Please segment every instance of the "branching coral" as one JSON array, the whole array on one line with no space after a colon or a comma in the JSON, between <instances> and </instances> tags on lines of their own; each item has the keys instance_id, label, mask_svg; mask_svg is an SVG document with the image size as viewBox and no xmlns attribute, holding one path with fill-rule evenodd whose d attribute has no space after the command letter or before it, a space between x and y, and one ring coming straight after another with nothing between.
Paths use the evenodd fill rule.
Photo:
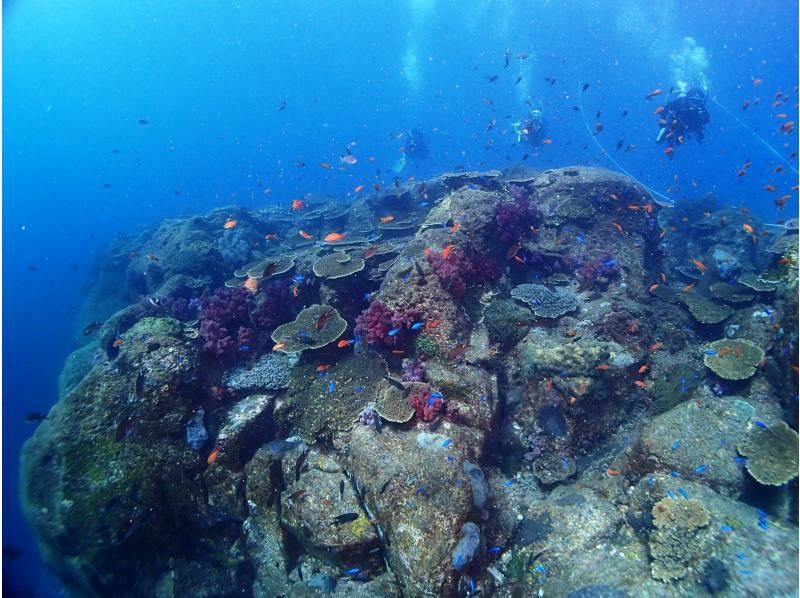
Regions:
<instances>
[{"instance_id":1,"label":"branching coral","mask_svg":"<svg viewBox=\"0 0 800 598\"><path fill-rule=\"evenodd\" d=\"M430 422L436 419L442 411L444 406L444 400L440 393L432 393L431 389L429 385L419 385L410 393L408 398L409 404L414 410L418 419L426 422Z\"/></svg>"}]
</instances>

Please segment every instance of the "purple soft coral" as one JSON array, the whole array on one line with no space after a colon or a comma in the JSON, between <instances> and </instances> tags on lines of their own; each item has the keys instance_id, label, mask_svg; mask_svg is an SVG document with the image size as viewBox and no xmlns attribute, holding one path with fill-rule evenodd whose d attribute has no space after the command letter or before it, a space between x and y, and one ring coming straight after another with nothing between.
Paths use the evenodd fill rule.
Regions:
<instances>
[{"instance_id":1,"label":"purple soft coral","mask_svg":"<svg viewBox=\"0 0 800 598\"><path fill-rule=\"evenodd\" d=\"M230 356L242 346L250 346L254 339L254 335L252 329L248 327L250 323L248 300L248 291L240 287L232 289L217 289L214 294L201 300L201 307L199 315L201 323L200 330L204 340L203 350L216 357Z\"/></svg>"},{"instance_id":2,"label":"purple soft coral","mask_svg":"<svg viewBox=\"0 0 800 598\"><path fill-rule=\"evenodd\" d=\"M512 199L502 202L497 206L495 214L495 222L497 226L497 237L500 242L511 244L522 240L530 231L530 227L538 225L541 220L541 212L532 201L530 195L524 187L509 184L508 192Z\"/></svg>"},{"instance_id":3,"label":"purple soft coral","mask_svg":"<svg viewBox=\"0 0 800 598\"><path fill-rule=\"evenodd\" d=\"M445 256L445 252L440 253L432 252L428 253L428 261L440 280L442 284L454 297L459 298L463 297L466 292L467 282L475 272L472 264L462 253L450 250Z\"/></svg>"},{"instance_id":4,"label":"purple soft coral","mask_svg":"<svg viewBox=\"0 0 800 598\"><path fill-rule=\"evenodd\" d=\"M357 317L355 325L355 333L363 338L367 344L382 344L389 347L395 347L403 345L408 338L412 325L420 319L420 311L414 308L398 308L393 311L380 301L374 301Z\"/></svg>"}]
</instances>

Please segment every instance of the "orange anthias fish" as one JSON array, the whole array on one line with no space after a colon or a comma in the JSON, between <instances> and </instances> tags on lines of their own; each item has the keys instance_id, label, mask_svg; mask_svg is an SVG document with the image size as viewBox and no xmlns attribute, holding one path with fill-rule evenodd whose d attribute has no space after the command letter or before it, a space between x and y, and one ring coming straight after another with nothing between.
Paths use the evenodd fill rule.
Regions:
<instances>
[{"instance_id":1,"label":"orange anthias fish","mask_svg":"<svg viewBox=\"0 0 800 598\"><path fill-rule=\"evenodd\" d=\"M358 193L364 189L364 185L362 184L358 184L354 189L354 193Z\"/></svg>"},{"instance_id":2,"label":"orange anthias fish","mask_svg":"<svg viewBox=\"0 0 800 598\"><path fill-rule=\"evenodd\" d=\"M457 222L451 227L450 232L452 234L456 234L458 231L460 227L460 222Z\"/></svg>"},{"instance_id":3,"label":"orange anthias fish","mask_svg":"<svg viewBox=\"0 0 800 598\"><path fill-rule=\"evenodd\" d=\"M277 351L286 347L286 343L280 342L278 343L276 343L272 348L273 351Z\"/></svg>"},{"instance_id":4,"label":"orange anthias fish","mask_svg":"<svg viewBox=\"0 0 800 598\"><path fill-rule=\"evenodd\" d=\"M364 259L368 259L372 257L376 254L378 249L378 245L373 244L368 248L365 251L362 256Z\"/></svg>"},{"instance_id":5,"label":"orange anthias fish","mask_svg":"<svg viewBox=\"0 0 800 598\"><path fill-rule=\"evenodd\" d=\"M323 162L325 161L319 163L319 166L324 169L329 170L333 167L327 162Z\"/></svg>"},{"instance_id":6,"label":"orange anthias fish","mask_svg":"<svg viewBox=\"0 0 800 598\"><path fill-rule=\"evenodd\" d=\"M265 239L270 241L274 241L278 240L278 235L274 233L269 233L265 235Z\"/></svg>"},{"instance_id":7,"label":"orange anthias fish","mask_svg":"<svg viewBox=\"0 0 800 598\"><path fill-rule=\"evenodd\" d=\"M645 97L645 99L649 100L663 93L663 89L657 88L649 92Z\"/></svg>"},{"instance_id":8,"label":"orange anthias fish","mask_svg":"<svg viewBox=\"0 0 800 598\"><path fill-rule=\"evenodd\" d=\"M449 244L443 249L442 254L443 259L447 259L451 253L454 247L453 244Z\"/></svg>"},{"instance_id":9,"label":"orange anthias fish","mask_svg":"<svg viewBox=\"0 0 800 598\"><path fill-rule=\"evenodd\" d=\"M649 292L652 294L659 286L658 284L654 284L649 287Z\"/></svg>"},{"instance_id":10,"label":"orange anthias fish","mask_svg":"<svg viewBox=\"0 0 800 598\"><path fill-rule=\"evenodd\" d=\"M112 346L113 348L117 348L123 344L124 343L124 339L120 338L117 338L113 341Z\"/></svg>"},{"instance_id":11,"label":"orange anthias fish","mask_svg":"<svg viewBox=\"0 0 800 598\"><path fill-rule=\"evenodd\" d=\"M610 369L610 366L607 364L602 364L595 367L595 369L599 371L606 371Z\"/></svg>"},{"instance_id":12,"label":"orange anthias fish","mask_svg":"<svg viewBox=\"0 0 800 598\"><path fill-rule=\"evenodd\" d=\"M259 281L255 278L249 276L245 281L243 285L245 289L247 289L250 293L254 294L258 292Z\"/></svg>"},{"instance_id":13,"label":"orange anthias fish","mask_svg":"<svg viewBox=\"0 0 800 598\"><path fill-rule=\"evenodd\" d=\"M388 216L381 217L380 220L381 223L387 223L391 222L396 218L392 215L386 215Z\"/></svg>"},{"instance_id":14,"label":"orange anthias fish","mask_svg":"<svg viewBox=\"0 0 800 598\"><path fill-rule=\"evenodd\" d=\"M207 458L207 464L210 465L214 463L217 459L219 455L220 451L220 447L215 447L210 453Z\"/></svg>"},{"instance_id":15,"label":"orange anthias fish","mask_svg":"<svg viewBox=\"0 0 800 598\"><path fill-rule=\"evenodd\" d=\"M692 258L692 262L699 270L704 271L706 270L706 267L704 263L699 260Z\"/></svg>"},{"instance_id":16,"label":"orange anthias fish","mask_svg":"<svg viewBox=\"0 0 800 598\"><path fill-rule=\"evenodd\" d=\"M299 230L298 233L303 239L309 240L313 238L314 237L310 234L302 230Z\"/></svg>"},{"instance_id":17,"label":"orange anthias fish","mask_svg":"<svg viewBox=\"0 0 800 598\"><path fill-rule=\"evenodd\" d=\"M612 224L617 231L621 234L623 233L623 227L618 223L612 223Z\"/></svg>"},{"instance_id":18,"label":"orange anthias fish","mask_svg":"<svg viewBox=\"0 0 800 598\"><path fill-rule=\"evenodd\" d=\"M616 476L620 475L621 471L619 470L608 468L606 471L606 473L610 476Z\"/></svg>"},{"instance_id":19,"label":"orange anthias fish","mask_svg":"<svg viewBox=\"0 0 800 598\"><path fill-rule=\"evenodd\" d=\"M444 321L440 319L436 320L434 320L430 321L425 324L424 331L427 332L436 328Z\"/></svg>"},{"instance_id":20,"label":"orange anthias fish","mask_svg":"<svg viewBox=\"0 0 800 598\"><path fill-rule=\"evenodd\" d=\"M647 384L643 381L641 380L638 380L634 381L634 383L637 387L642 388L642 389L647 388Z\"/></svg>"},{"instance_id":21,"label":"orange anthias fish","mask_svg":"<svg viewBox=\"0 0 800 598\"><path fill-rule=\"evenodd\" d=\"M648 365L644 364L637 370L639 374L643 374L644 373L649 369Z\"/></svg>"},{"instance_id":22,"label":"orange anthias fish","mask_svg":"<svg viewBox=\"0 0 800 598\"><path fill-rule=\"evenodd\" d=\"M227 230L235 228L238 224L238 221L234 219L229 219L223 224L223 228Z\"/></svg>"},{"instance_id":23,"label":"orange anthias fish","mask_svg":"<svg viewBox=\"0 0 800 598\"><path fill-rule=\"evenodd\" d=\"M743 230L748 234L754 234L754 228L748 223L743 223L742 226Z\"/></svg>"},{"instance_id":24,"label":"orange anthias fish","mask_svg":"<svg viewBox=\"0 0 800 598\"><path fill-rule=\"evenodd\" d=\"M350 342L344 338L337 343L337 347L340 348L344 348L350 345Z\"/></svg>"},{"instance_id":25,"label":"orange anthias fish","mask_svg":"<svg viewBox=\"0 0 800 598\"><path fill-rule=\"evenodd\" d=\"M662 347L663 347L663 342L659 341L655 341L648 349L648 351L652 353L658 350Z\"/></svg>"},{"instance_id":26,"label":"orange anthias fish","mask_svg":"<svg viewBox=\"0 0 800 598\"><path fill-rule=\"evenodd\" d=\"M320 364L316 369L317 372L322 372L327 371L330 367L329 365L325 364Z\"/></svg>"},{"instance_id":27,"label":"orange anthias fish","mask_svg":"<svg viewBox=\"0 0 800 598\"><path fill-rule=\"evenodd\" d=\"M316 330L322 330L333 315L334 310L328 310L321 315L317 321L315 325Z\"/></svg>"},{"instance_id":28,"label":"orange anthias fish","mask_svg":"<svg viewBox=\"0 0 800 598\"><path fill-rule=\"evenodd\" d=\"M674 148L670 146L669 146L664 149L664 153L671 158L674 152Z\"/></svg>"},{"instance_id":29,"label":"orange anthias fish","mask_svg":"<svg viewBox=\"0 0 800 598\"><path fill-rule=\"evenodd\" d=\"M145 256L148 260L155 261L159 261L159 259L155 254L149 253Z\"/></svg>"},{"instance_id":30,"label":"orange anthias fish","mask_svg":"<svg viewBox=\"0 0 800 598\"><path fill-rule=\"evenodd\" d=\"M688 293L695 287L696 283L692 283L687 285L682 288L682 292L687 293Z\"/></svg>"},{"instance_id":31,"label":"orange anthias fish","mask_svg":"<svg viewBox=\"0 0 800 598\"><path fill-rule=\"evenodd\" d=\"M340 241L345 239L347 235L344 233L333 232L326 235L323 239L327 242L335 242Z\"/></svg>"},{"instance_id":32,"label":"orange anthias fish","mask_svg":"<svg viewBox=\"0 0 800 598\"><path fill-rule=\"evenodd\" d=\"M549 145L553 144L554 140L550 138L545 138L547 139L543 139L540 143L543 145Z\"/></svg>"},{"instance_id":33,"label":"orange anthias fish","mask_svg":"<svg viewBox=\"0 0 800 598\"><path fill-rule=\"evenodd\" d=\"M776 188L774 185L768 184L764 186L764 190L768 192L772 192L776 190Z\"/></svg>"},{"instance_id":34,"label":"orange anthias fish","mask_svg":"<svg viewBox=\"0 0 800 598\"><path fill-rule=\"evenodd\" d=\"M305 206L305 202L301 199L294 199L292 202L291 206L292 210L296 211L301 209Z\"/></svg>"}]
</instances>

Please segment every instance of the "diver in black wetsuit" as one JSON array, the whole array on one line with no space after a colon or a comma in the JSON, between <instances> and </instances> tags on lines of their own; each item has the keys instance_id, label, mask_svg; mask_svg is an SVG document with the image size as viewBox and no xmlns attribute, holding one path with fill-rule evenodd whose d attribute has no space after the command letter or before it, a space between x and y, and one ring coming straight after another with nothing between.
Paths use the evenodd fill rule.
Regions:
<instances>
[{"instance_id":1,"label":"diver in black wetsuit","mask_svg":"<svg viewBox=\"0 0 800 598\"><path fill-rule=\"evenodd\" d=\"M406 165L409 159L417 163L420 161L428 158L429 153L426 141L422 131L416 128L413 128L405 132L405 141L401 150L402 154L399 160L392 166L392 171L396 173L400 173Z\"/></svg>"},{"instance_id":2,"label":"diver in black wetsuit","mask_svg":"<svg viewBox=\"0 0 800 598\"><path fill-rule=\"evenodd\" d=\"M690 87L680 83L676 88L672 89L665 99L664 109L660 115L659 126L661 127L656 140L657 144L665 140L670 148L677 144L683 144L685 139L693 137L702 144L704 133L704 127L710 122L710 116L706 107L707 93L703 88L696 86Z\"/></svg>"}]
</instances>

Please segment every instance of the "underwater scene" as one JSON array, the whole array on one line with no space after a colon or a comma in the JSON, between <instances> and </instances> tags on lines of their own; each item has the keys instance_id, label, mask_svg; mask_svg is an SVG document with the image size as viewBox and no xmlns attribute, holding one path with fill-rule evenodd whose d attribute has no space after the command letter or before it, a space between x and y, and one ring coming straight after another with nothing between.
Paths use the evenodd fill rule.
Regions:
<instances>
[{"instance_id":1,"label":"underwater scene","mask_svg":"<svg viewBox=\"0 0 800 598\"><path fill-rule=\"evenodd\" d=\"M421 0L329 2L80 2L21 0L3 2L3 595L25 597L475 597L487 598L790 597L798 592L798 3L653 0Z\"/></svg>"}]
</instances>

